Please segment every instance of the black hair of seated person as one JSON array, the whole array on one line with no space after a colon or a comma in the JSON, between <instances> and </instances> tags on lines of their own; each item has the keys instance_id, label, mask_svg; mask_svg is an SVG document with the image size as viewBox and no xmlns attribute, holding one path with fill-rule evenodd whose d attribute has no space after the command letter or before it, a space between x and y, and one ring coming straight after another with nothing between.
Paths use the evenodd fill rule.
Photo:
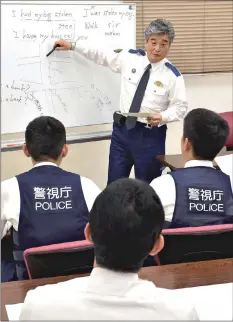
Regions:
<instances>
[{"instance_id":1,"label":"black hair of seated person","mask_svg":"<svg viewBox=\"0 0 233 322\"><path fill-rule=\"evenodd\" d=\"M228 138L229 134L229 126L226 120L225 120L218 114L213 111L206 109L202 108L198 108L189 112L184 119L183 132L183 139L187 138L191 144L194 156L198 159L207 160L213 161L214 159L224 146Z\"/></svg>"},{"instance_id":2,"label":"black hair of seated person","mask_svg":"<svg viewBox=\"0 0 233 322\"><path fill-rule=\"evenodd\" d=\"M64 125L60 121L53 117L47 116L41 116L36 118L28 124L25 134L25 142L29 153L32 158L36 161L45 161L51 159L56 160L60 157L63 148L66 143L66 131Z\"/></svg>"},{"instance_id":3,"label":"black hair of seated person","mask_svg":"<svg viewBox=\"0 0 233 322\"><path fill-rule=\"evenodd\" d=\"M152 187L145 182L139 180L126 178L128 179L120 179L112 183L105 188L96 199L91 210L89 217L90 232L95 252L96 262L98 266L116 271L127 272L137 272L142 267L143 263L153 248L161 233L165 218L163 207L159 198Z\"/></svg>"}]
</instances>

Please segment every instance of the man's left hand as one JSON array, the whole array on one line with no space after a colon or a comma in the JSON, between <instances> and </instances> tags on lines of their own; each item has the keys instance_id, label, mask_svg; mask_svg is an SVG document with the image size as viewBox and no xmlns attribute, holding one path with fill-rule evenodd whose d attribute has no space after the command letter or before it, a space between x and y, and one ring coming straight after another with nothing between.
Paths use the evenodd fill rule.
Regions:
<instances>
[{"instance_id":1,"label":"man's left hand","mask_svg":"<svg viewBox=\"0 0 233 322\"><path fill-rule=\"evenodd\" d=\"M152 114L151 116L147 118L148 123L153 127L153 126L157 126L161 123L162 119L162 118L161 114Z\"/></svg>"}]
</instances>

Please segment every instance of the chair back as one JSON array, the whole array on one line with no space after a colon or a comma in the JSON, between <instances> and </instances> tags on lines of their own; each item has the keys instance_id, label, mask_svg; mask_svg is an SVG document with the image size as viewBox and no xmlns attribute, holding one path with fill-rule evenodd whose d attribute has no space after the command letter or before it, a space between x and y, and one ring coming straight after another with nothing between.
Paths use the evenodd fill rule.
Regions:
<instances>
[{"instance_id":1,"label":"chair back","mask_svg":"<svg viewBox=\"0 0 233 322\"><path fill-rule=\"evenodd\" d=\"M233 150L233 112L231 111L228 112L220 113L220 116L227 121L230 129L230 131L227 141L225 145L228 151L229 149L229 151Z\"/></svg>"},{"instance_id":2,"label":"chair back","mask_svg":"<svg viewBox=\"0 0 233 322\"><path fill-rule=\"evenodd\" d=\"M196 227L192 227L172 229L165 229L161 232L164 237L165 243L163 250L159 254L159 260L161 265L191 262L229 258L233 257L233 224L225 224L223 225L217 225Z\"/></svg>"},{"instance_id":3,"label":"chair back","mask_svg":"<svg viewBox=\"0 0 233 322\"><path fill-rule=\"evenodd\" d=\"M28 273L30 279L59 276L69 275L76 274L83 274L90 273L93 267L94 259L94 250L92 244L91 244L85 240L81 241L72 242L56 244L46 246L31 248L24 251L24 258Z\"/></svg>"}]
</instances>

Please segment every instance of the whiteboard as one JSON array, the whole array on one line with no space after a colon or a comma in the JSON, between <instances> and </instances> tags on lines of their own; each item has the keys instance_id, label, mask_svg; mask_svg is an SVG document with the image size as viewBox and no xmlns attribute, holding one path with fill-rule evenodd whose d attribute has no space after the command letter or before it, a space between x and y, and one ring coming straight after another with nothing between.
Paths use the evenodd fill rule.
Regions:
<instances>
[{"instance_id":1,"label":"whiteboard","mask_svg":"<svg viewBox=\"0 0 233 322\"><path fill-rule=\"evenodd\" d=\"M51 115L61 120L66 127L76 127L111 123L114 110L119 110L120 75L112 72L108 68L97 65L78 54L71 51L57 51L48 57L45 55L52 49L54 42L58 39L65 39L84 43L101 48L107 47L112 50L120 48L134 48L136 37L136 5L122 4L77 4L61 2L57 3L46 2L40 3L36 1L30 4L21 2L2 4L1 17L2 26L1 31L2 44L1 51L1 134L24 132L27 125L33 118L42 115Z\"/></svg>"}]
</instances>

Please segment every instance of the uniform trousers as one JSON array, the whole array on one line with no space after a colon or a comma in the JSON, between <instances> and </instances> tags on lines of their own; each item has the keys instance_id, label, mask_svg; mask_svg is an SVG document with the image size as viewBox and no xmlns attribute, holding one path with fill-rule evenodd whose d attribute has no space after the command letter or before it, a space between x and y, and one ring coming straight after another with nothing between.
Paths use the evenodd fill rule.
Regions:
<instances>
[{"instance_id":1,"label":"uniform trousers","mask_svg":"<svg viewBox=\"0 0 233 322\"><path fill-rule=\"evenodd\" d=\"M165 125L158 127L147 128L145 123L137 122L134 128L128 131L125 125L120 125L114 121L110 150L109 159L108 180L108 184L118 179L129 177L133 165L134 167L136 178L150 183L155 178L161 175L163 167L160 161L156 159L157 155L165 155L165 145L167 126Z\"/></svg>"}]
</instances>

